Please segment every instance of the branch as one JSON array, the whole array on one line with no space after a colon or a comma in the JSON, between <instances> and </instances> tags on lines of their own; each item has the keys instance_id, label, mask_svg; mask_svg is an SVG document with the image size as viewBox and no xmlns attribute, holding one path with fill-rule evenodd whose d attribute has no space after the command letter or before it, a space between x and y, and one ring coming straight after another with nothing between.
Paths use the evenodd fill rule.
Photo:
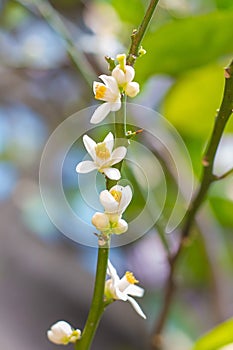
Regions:
<instances>
[{"instance_id":1,"label":"branch","mask_svg":"<svg viewBox=\"0 0 233 350\"><path fill-rule=\"evenodd\" d=\"M144 36L149 25L153 15L156 7L159 1L160 0L151 0L141 24L138 29L134 29L132 34L131 37L131 44L127 59L127 64L133 66L136 60L139 55L139 49Z\"/></svg>"},{"instance_id":2,"label":"branch","mask_svg":"<svg viewBox=\"0 0 233 350\"><path fill-rule=\"evenodd\" d=\"M110 242L107 242L105 247L99 247L98 252L98 260L96 272L95 286L91 305L87 320L83 331L81 339L76 342L75 346L75 350L88 350L90 347L94 337L97 328L101 317L105 307L104 298L104 294L105 282L107 266L109 252Z\"/></svg>"},{"instance_id":3,"label":"branch","mask_svg":"<svg viewBox=\"0 0 233 350\"><path fill-rule=\"evenodd\" d=\"M228 177L228 176L233 174L233 168L232 168L223 174L219 176L215 175L214 180L214 181L218 181L227 177Z\"/></svg>"},{"instance_id":4,"label":"branch","mask_svg":"<svg viewBox=\"0 0 233 350\"><path fill-rule=\"evenodd\" d=\"M206 151L202 162L203 168L202 176L200 186L186 213L182 230L178 249L177 251L170 260L170 272L165 287L165 294L163 304L152 338L152 349L157 350L161 349L161 334L165 325L175 290L175 284L174 277L177 261L190 236L192 226L195 220L195 216L205 199L207 193L212 183L216 180L216 176L213 174L213 170L216 153L224 131L226 125L232 113L233 107L233 60L225 70L225 85L222 102L215 121L212 133L210 137ZM223 178L233 171L233 169L220 177Z\"/></svg>"}]
</instances>

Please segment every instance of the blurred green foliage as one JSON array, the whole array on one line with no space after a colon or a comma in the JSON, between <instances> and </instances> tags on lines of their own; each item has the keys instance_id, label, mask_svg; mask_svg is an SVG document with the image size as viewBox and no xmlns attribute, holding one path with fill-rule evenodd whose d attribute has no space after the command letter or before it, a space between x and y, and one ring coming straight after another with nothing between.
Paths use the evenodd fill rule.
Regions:
<instances>
[{"instance_id":1,"label":"blurred green foliage","mask_svg":"<svg viewBox=\"0 0 233 350\"><path fill-rule=\"evenodd\" d=\"M197 341L192 349L193 350L217 350L224 346L233 342L233 319L230 319L219 325L206 334Z\"/></svg>"}]
</instances>

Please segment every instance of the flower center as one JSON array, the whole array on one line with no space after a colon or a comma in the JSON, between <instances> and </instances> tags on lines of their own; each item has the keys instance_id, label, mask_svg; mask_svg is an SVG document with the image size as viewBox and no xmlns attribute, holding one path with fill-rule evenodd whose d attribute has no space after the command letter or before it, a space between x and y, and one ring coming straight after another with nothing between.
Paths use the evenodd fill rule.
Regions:
<instances>
[{"instance_id":1,"label":"flower center","mask_svg":"<svg viewBox=\"0 0 233 350\"><path fill-rule=\"evenodd\" d=\"M104 160L110 158L110 153L107 147L106 148L106 143L104 142L100 143L98 143L95 148L96 156L101 159Z\"/></svg>"},{"instance_id":2,"label":"flower center","mask_svg":"<svg viewBox=\"0 0 233 350\"><path fill-rule=\"evenodd\" d=\"M106 90L107 90L107 87L101 84L97 84L95 88L95 97L96 99L100 99L104 98Z\"/></svg>"},{"instance_id":3,"label":"flower center","mask_svg":"<svg viewBox=\"0 0 233 350\"><path fill-rule=\"evenodd\" d=\"M122 195L122 193L120 191L112 190L111 189L110 193L118 203L120 203Z\"/></svg>"},{"instance_id":4,"label":"flower center","mask_svg":"<svg viewBox=\"0 0 233 350\"><path fill-rule=\"evenodd\" d=\"M130 284L135 284L139 282L134 276L132 272L127 271L125 274L125 276L127 280Z\"/></svg>"}]
</instances>

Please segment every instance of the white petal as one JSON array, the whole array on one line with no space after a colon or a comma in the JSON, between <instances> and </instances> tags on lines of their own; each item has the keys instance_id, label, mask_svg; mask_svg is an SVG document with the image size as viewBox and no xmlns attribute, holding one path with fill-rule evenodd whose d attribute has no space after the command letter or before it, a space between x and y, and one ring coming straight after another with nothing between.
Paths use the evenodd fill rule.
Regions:
<instances>
[{"instance_id":1,"label":"white petal","mask_svg":"<svg viewBox=\"0 0 233 350\"><path fill-rule=\"evenodd\" d=\"M105 190L101 192L99 198L101 203L105 209L106 212L109 213L115 213L113 212L117 211L119 203L117 202L108 190Z\"/></svg>"},{"instance_id":2,"label":"white petal","mask_svg":"<svg viewBox=\"0 0 233 350\"><path fill-rule=\"evenodd\" d=\"M92 116L90 121L92 124L96 124L101 122L110 112L112 107L112 103L107 102L102 104L95 110L95 111Z\"/></svg>"},{"instance_id":3,"label":"white petal","mask_svg":"<svg viewBox=\"0 0 233 350\"><path fill-rule=\"evenodd\" d=\"M115 168L111 168L111 167L109 168L103 168L102 172L103 170L103 172L109 179L114 180L119 180L121 178L121 174L119 170Z\"/></svg>"},{"instance_id":4,"label":"white petal","mask_svg":"<svg viewBox=\"0 0 233 350\"><path fill-rule=\"evenodd\" d=\"M114 138L112 133L110 131L105 138L103 142L105 142L108 149L111 154L112 152L112 151L114 144Z\"/></svg>"},{"instance_id":5,"label":"white petal","mask_svg":"<svg viewBox=\"0 0 233 350\"><path fill-rule=\"evenodd\" d=\"M86 149L89 154L92 158L94 161L96 158L95 148L96 146L96 142L87 135L84 135L83 138L83 142Z\"/></svg>"},{"instance_id":6,"label":"white petal","mask_svg":"<svg viewBox=\"0 0 233 350\"><path fill-rule=\"evenodd\" d=\"M116 79L119 85L121 85L125 84L126 80L125 82L125 75L122 69L118 66L117 66L113 69L112 74L112 76Z\"/></svg>"},{"instance_id":7,"label":"white petal","mask_svg":"<svg viewBox=\"0 0 233 350\"><path fill-rule=\"evenodd\" d=\"M127 83L132 82L133 79L135 75L135 71L134 68L128 65L126 65L125 70L126 68L125 79Z\"/></svg>"},{"instance_id":8,"label":"white petal","mask_svg":"<svg viewBox=\"0 0 233 350\"><path fill-rule=\"evenodd\" d=\"M122 219L121 218L118 222L118 223L117 227L113 229L113 233L117 234L121 234L125 233L128 229L128 225L126 221Z\"/></svg>"},{"instance_id":9,"label":"white petal","mask_svg":"<svg viewBox=\"0 0 233 350\"><path fill-rule=\"evenodd\" d=\"M72 329L69 323L68 323L64 321L58 321L58 322L54 324L51 328L51 330L55 333L60 336L68 336L72 333Z\"/></svg>"},{"instance_id":10,"label":"white petal","mask_svg":"<svg viewBox=\"0 0 233 350\"><path fill-rule=\"evenodd\" d=\"M128 300L131 304L135 310L142 318L146 319L146 317L142 310L138 304L133 298L128 296Z\"/></svg>"},{"instance_id":11,"label":"white petal","mask_svg":"<svg viewBox=\"0 0 233 350\"><path fill-rule=\"evenodd\" d=\"M125 92L128 96L133 98L134 97L139 93L140 89L139 84L136 82L131 82L129 83L128 83L125 89Z\"/></svg>"},{"instance_id":12,"label":"white petal","mask_svg":"<svg viewBox=\"0 0 233 350\"><path fill-rule=\"evenodd\" d=\"M129 295L131 295L137 297L142 297L144 294L144 289L136 285L132 284L131 284L126 288L125 292Z\"/></svg>"},{"instance_id":13,"label":"white petal","mask_svg":"<svg viewBox=\"0 0 233 350\"><path fill-rule=\"evenodd\" d=\"M98 230L103 232L104 231L108 230L109 226L109 219L107 215L103 213L97 212L93 215L92 219L92 223Z\"/></svg>"},{"instance_id":14,"label":"white petal","mask_svg":"<svg viewBox=\"0 0 233 350\"><path fill-rule=\"evenodd\" d=\"M125 292L122 292L116 285L115 291L116 299L124 301L127 301L129 297L128 296Z\"/></svg>"},{"instance_id":15,"label":"white petal","mask_svg":"<svg viewBox=\"0 0 233 350\"><path fill-rule=\"evenodd\" d=\"M97 169L97 168L94 162L92 161L82 161L84 162L80 162L76 167L76 172L79 173L88 173L96 169Z\"/></svg>"},{"instance_id":16,"label":"white petal","mask_svg":"<svg viewBox=\"0 0 233 350\"><path fill-rule=\"evenodd\" d=\"M56 345L62 344L61 338L58 337L50 330L47 331L47 336L49 340L55 344L58 344Z\"/></svg>"},{"instance_id":17,"label":"white petal","mask_svg":"<svg viewBox=\"0 0 233 350\"><path fill-rule=\"evenodd\" d=\"M120 209L123 211L125 211L130 202L131 202L132 198L132 191L129 185L125 186L127 187L123 187L122 194L122 196L120 204Z\"/></svg>"},{"instance_id":18,"label":"white petal","mask_svg":"<svg viewBox=\"0 0 233 350\"><path fill-rule=\"evenodd\" d=\"M110 260L108 260L107 273L111 278L113 280L113 284L116 284L114 283L119 282L120 279L118 275L116 270L113 265L112 265Z\"/></svg>"},{"instance_id":19,"label":"white petal","mask_svg":"<svg viewBox=\"0 0 233 350\"><path fill-rule=\"evenodd\" d=\"M117 83L116 79L112 76L104 75L100 75L99 77L112 92L118 94L119 92L118 84Z\"/></svg>"},{"instance_id":20,"label":"white petal","mask_svg":"<svg viewBox=\"0 0 233 350\"><path fill-rule=\"evenodd\" d=\"M127 151L126 147L122 146L119 146L121 147L117 147L112 153L111 160L111 165L113 165L119 163L126 155Z\"/></svg>"},{"instance_id":21,"label":"white petal","mask_svg":"<svg viewBox=\"0 0 233 350\"><path fill-rule=\"evenodd\" d=\"M108 103L110 104L110 110L113 111L118 111L121 107L121 101L120 100L118 101Z\"/></svg>"}]
</instances>

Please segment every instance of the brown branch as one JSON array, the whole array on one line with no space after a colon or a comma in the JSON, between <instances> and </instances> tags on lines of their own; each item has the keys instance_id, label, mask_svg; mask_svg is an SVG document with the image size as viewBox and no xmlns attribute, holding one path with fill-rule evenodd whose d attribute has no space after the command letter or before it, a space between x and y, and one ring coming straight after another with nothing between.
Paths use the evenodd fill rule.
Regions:
<instances>
[{"instance_id":1,"label":"brown branch","mask_svg":"<svg viewBox=\"0 0 233 350\"><path fill-rule=\"evenodd\" d=\"M213 170L216 153L226 125L232 113L233 107L233 60L225 70L225 85L222 102L215 121L213 129L203 160L203 171L199 189L198 190L196 195L192 201L186 214L183 223L180 239L179 246L176 252L170 260L170 272L165 287L165 294L162 308L155 327L151 342L151 350L160 350L162 347L161 335L167 319L175 290L175 272L177 264L177 261L185 246L190 237L192 225L194 224L196 213L200 208L212 183L216 180L216 176L213 174ZM220 178L226 177L224 176Z\"/></svg>"}]
</instances>

